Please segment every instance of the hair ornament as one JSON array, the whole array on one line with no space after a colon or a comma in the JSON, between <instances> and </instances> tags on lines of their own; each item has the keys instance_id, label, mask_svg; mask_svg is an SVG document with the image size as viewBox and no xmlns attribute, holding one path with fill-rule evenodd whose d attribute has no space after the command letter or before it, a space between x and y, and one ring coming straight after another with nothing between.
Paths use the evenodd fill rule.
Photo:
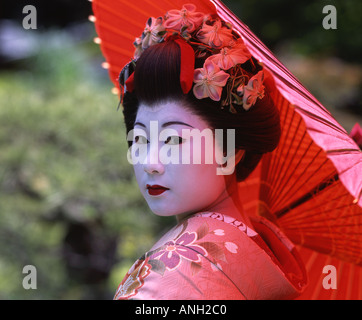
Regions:
<instances>
[{"instance_id":1,"label":"hair ornament","mask_svg":"<svg viewBox=\"0 0 362 320\"><path fill-rule=\"evenodd\" d=\"M146 49L158 43L173 40L179 45L181 52L181 59L180 82L182 90L186 94L193 88L193 93L197 99L209 98L221 102L221 108L227 108L230 112L235 113L242 109L247 111L260 99L264 98L264 74L262 66L255 60L238 34L232 30L232 26L216 16L207 15L196 10L196 6L192 4L184 4L181 10L170 10L162 17L155 18L150 17L141 36L136 38L134 42L135 49L134 59L123 68L119 77L119 81L121 88L121 102L125 92L133 92L133 73L138 59ZM195 58L204 60L203 67L195 69Z\"/></svg>"}]
</instances>

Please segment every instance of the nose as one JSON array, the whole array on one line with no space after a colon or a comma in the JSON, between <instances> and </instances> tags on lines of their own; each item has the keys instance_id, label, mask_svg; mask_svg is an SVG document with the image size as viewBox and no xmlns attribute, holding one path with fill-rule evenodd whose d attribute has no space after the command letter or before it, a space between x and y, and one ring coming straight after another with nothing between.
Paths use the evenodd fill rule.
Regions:
<instances>
[{"instance_id":1,"label":"nose","mask_svg":"<svg viewBox=\"0 0 362 320\"><path fill-rule=\"evenodd\" d=\"M158 174L160 175L164 173L164 168L162 164L158 163L156 164L145 164L144 167L144 171L149 174Z\"/></svg>"},{"instance_id":2,"label":"nose","mask_svg":"<svg viewBox=\"0 0 362 320\"><path fill-rule=\"evenodd\" d=\"M164 165L159 159L159 155L158 144L155 143L154 145L151 143L146 160L144 164L144 171L149 174L158 174L160 175L164 173L165 169Z\"/></svg>"}]
</instances>

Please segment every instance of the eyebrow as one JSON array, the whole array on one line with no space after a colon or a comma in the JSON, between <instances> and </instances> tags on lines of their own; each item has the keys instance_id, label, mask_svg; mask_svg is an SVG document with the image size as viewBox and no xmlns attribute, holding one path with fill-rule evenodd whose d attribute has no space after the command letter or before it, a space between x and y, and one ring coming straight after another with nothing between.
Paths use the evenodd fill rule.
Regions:
<instances>
[{"instance_id":1,"label":"eyebrow","mask_svg":"<svg viewBox=\"0 0 362 320\"><path fill-rule=\"evenodd\" d=\"M195 128L186 123L179 121L171 121L163 123L161 127L163 128L171 125L182 125L187 126L193 128ZM137 121L134 125L138 125L143 127L146 128L146 126L142 123Z\"/></svg>"}]
</instances>

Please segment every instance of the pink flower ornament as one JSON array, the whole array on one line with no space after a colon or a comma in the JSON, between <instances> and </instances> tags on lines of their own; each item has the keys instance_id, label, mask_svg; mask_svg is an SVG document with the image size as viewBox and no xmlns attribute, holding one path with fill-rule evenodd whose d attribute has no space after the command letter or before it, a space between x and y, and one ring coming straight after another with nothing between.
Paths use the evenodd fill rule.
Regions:
<instances>
[{"instance_id":1,"label":"pink flower ornament","mask_svg":"<svg viewBox=\"0 0 362 320\"><path fill-rule=\"evenodd\" d=\"M228 43L233 39L232 30L226 27L223 27L221 21L217 19L212 26L206 23L204 23L202 29L198 32L197 36L200 41L214 48L220 48L224 46Z\"/></svg>"},{"instance_id":2,"label":"pink flower ornament","mask_svg":"<svg viewBox=\"0 0 362 320\"><path fill-rule=\"evenodd\" d=\"M196 12L196 6L192 4L185 4L181 10L170 10L166 15L166 20L164 24L165 28L173 29L179 31L185 26L187 27L186 30L190 33L197 29L201 24L203 22L204 14L200 12Z\"/></svg>"},{"instance_id":3,"label":"pink flower ornament","mask_svg":"<svg viewBox=\"0 0 362 320\"><path fill-rule=\"evenodd\" d=\"M159 35L159 33L165 31L165 28L163 24L163 20L162 17L156 18L150 17L147 22L146 26L142 35L142 49L146 49L151 46L161 41L163 37Z\"/></svg>"},{"instance_id":4,"label":"pink flower ornament","mask_svg":"<svg viewBox=\"0 0 362 320\"><path fill-rule=\"evenodd\" d=\"M142 39L139 37L137 37L134 42L133 45L134 43L135 50L134 55L134 59L138 59L141 55L143 52L142 43Z\"/></svg>"},{"instance_id":5,"label":"pink flower ornament","mask_svg":"<svg viewBox=\"0 0 362 320\"><path fill-rule=\"evenodd\" d=\"M214 15L198 12L195 4L184 4L181 10L170 10L162 17L148 19L141 37L135 39L134 44L135 49L133 64L142 55L145 49L169 39L176 41L180 47L182 61L188 61L182 66L191 66L195 57L206 59L202 68L181 68L180 81L183 92L188 93L191 89L193 77L193 93L197 99L209 98L215 101L219 101L223 98L220 105L223 110L228 105L230 113L238 113L234 105L242 106L248 111L258 98L264 98L263 71L259 72L246 83L249 77L244 73L243 64L252 59L251 54L241 38L232 30L232 25ZM246 74L254 73L261 69L251 61L251 70ZM132 91L132 75L127 80L127 91Z\"/></svg>"},{"instance_id":6,"label":"pink flower ornament","mask_svg":"<svg viewBox=\"0 0 362 320\"><path fill-rule=\"evenodd\" d=\"M249 51L246 46L240 38L237 42L232 41L232 47L225 47L221 49L219 54L212 55L207 59L213 62L219 66L222 70L227 70L238 64L243 64L252 57Z\"/></svg>"},{"instance_id":7,"label":"pink flower ornament","mask_svg":"<svg viewBox=\"0 0 362 320\"><path fill-rule=\"evenodd\" d=\"M204 62L204 68L195 69L194 74L194 84L193 93L197 99L210 98L215 101L220 101L223 88L225 86L230 75L221 70L216 64L209 60Z\"/></svg>"},{"instance_id":8,"label":"pink flower ornament","mask_svg":"<svg viewBox=\"0 0 362 320\"><path fill-rule=\"evenodd\" d=\"M259 71L256 75L251 78L246 86L242 85L237 89L238 94L243 94L243 107L245 110L249 110L252 105L254 105L257 99L258 98L262 99L264 96L264 84L263 86L264 75L263 71Z\"/></svg>"}]
</instances>

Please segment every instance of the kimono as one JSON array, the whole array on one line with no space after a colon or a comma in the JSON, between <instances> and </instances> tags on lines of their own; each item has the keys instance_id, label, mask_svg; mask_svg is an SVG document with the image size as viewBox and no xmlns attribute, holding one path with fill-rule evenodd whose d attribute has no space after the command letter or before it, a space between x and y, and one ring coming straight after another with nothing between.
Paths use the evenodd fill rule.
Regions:
<instances>
[{"instance_id":1,"label":"kimono","mask_svg":"<svg viewBox=\"0 0 362 320\"><path fill-rule=\"evenodd\" d=\"M291 299L297 297L302 291L306 284L306 273L302 262L293 244L269 221L263 218L254 219L252 228L231 217L215 212L200 212L180 223L164 235L150 250L134 263L117 289L114 299L166 300L235 300L258 299Z\"/></svg>"}]
</instances>

